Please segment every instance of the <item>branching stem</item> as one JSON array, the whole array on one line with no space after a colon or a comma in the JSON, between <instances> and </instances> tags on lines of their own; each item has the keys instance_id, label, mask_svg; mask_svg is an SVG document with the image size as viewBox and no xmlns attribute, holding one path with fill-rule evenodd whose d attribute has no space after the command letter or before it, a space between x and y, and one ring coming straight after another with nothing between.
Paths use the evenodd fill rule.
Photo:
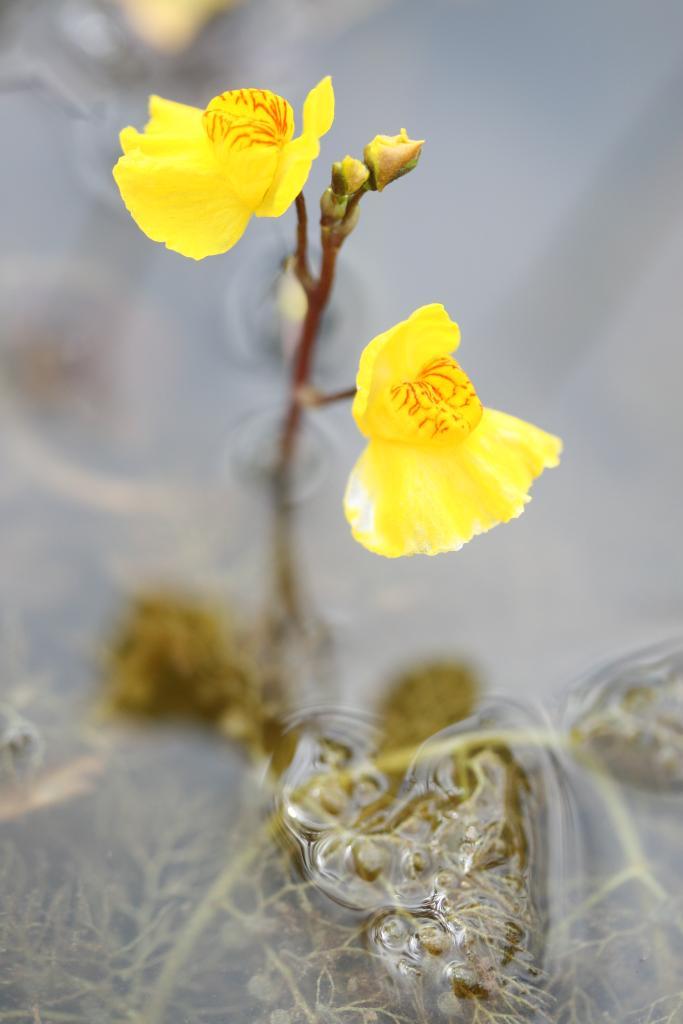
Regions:
<instances>
[{"instance_id":1,"label":"branching stem","mask_svg":"<svg viewBox=\"0 0 683 1024\"><path fill-rule=\"evenodd\" d=\"M299 393L299 402L304 408L308 407L313 408L334 403L339 401L351 399L355 397L357 389L354 385L353 387L329 393L322 393L312 388L308 388Z\"/></svg>"}]
</instances>

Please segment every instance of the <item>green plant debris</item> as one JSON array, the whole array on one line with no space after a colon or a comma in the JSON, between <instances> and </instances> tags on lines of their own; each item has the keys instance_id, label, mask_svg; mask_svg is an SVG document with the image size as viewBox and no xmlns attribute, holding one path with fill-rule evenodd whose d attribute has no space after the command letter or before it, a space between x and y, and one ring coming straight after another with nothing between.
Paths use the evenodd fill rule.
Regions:
<instances>
[{"instance_id":1,"label":"green plant debris","mask_svg":"<svg viewBox=\"0 0 683 1024\"><path fill-rule=\"evenodd\" d=\"M244 744L254 753L263 753L265 736L270 733L275 713L264 702L258 673L244 637L240 636L226 608L184 594L169 592L153 592L140 595L132 601L117 629L105 657L105 706L118 713L150 720L177 720L215 726L225 735Z\"/></svg>"},{"instance_id":2,"label":"green plant debris","mask_svg":"<svg viewBox=\"0 0 683 1024\"><path fill-rule=\"evenodd\" d=\"M475 710L481 693L481 685L477 674L469 665L455 661L441 660L417 665L391 682L378 709L382 735L379 742L380 750L393 750L418 746L442 730L470 716Z\"/></svg>"}]
</instances>

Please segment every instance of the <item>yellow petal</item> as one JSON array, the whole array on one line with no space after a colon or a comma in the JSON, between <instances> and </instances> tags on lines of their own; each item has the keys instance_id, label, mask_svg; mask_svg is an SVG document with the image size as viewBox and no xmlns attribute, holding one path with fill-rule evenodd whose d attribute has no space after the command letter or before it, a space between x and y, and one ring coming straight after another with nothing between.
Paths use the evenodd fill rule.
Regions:
<instances>
[{"instance_id":1,"label":"yellow petal","mask_svg":"<svg viewBox=\"0 0 683 1024\"><path fill-rule=\"evenodd\" d=\"M292 204L305 185L313 162L320 153L319 138L329 130L334 118L334 95L331 79L328 75L309 93L304 105L302 134L285 145L282 150L279 164L270 188L255 212L258 217L280 217Z\"/></svg>"},{"instance_id":2,"label":"yellow petal","mask_svg":"<svg viewBox=\"0 0 683 1024\"><path fill-rule=\"evenodd\" d=\"M319 154L319 142L315 136L301 135L286 145L283 150L271 185L260 204L254 212L257 217L279 217L289 208L305 185L313 162Z\"/></svg>"},{"instance_id":3,"label":"yellow petal","mask_svg":"<svg viewBox=\"0 0 683 1024\"><path fill-rule=\"evenodd\" d=\"M452 447L415 445L376 439L371 440L352 472L345 495L345 512L355 538L369 550L388 557L397 557L419 553L428 554L457 550L474 536L522 514L532 482L544 469L558 464L562 442L538 428L506 414L486 409L478 427L461 443Z\"/></svg>"},{"instance_id":4,"label":"yellow petal","mask_svg":"<svg viewBox=\"0 0 683 1024\"><path fill-rule=\"evenodd\" d=\"M126 206L136 223L148 237L189 258L198 259L225 252L237 242L246 228L251 212L230 189L212 153L205 136L190 144L187 138L152 134L133 138L128 128L123 134L124 154L114 168L114 176Z\"/></svg>"},{"instance_id":5,"label":"yellow petal","mask_svg":"<svg viewBox=\"0 0 683 1024\"><path fill-rule=\"evenodd\" d=\"M224 168L224 172L232 190L252 212L257 212L265 196L271 187L280 163L281 151L272 147L256 146L250 149L232 153Z\"/></svg>"},{"instance_id":6,"label":"yellow petal","mask_svg":"<svg viewBox=\"0 0 683 1024\"><path fill-rule=\"evenodd\" d=\"M153 94L149 101L149 107L150 119L145 128L146 133L164 132L172 135L199 136L203 134L203 127L202 123L203 111L196 107L169 100Z\"/></svg>"},{"instance_id":7,"label":"yellow petal","mask_svg":"<svg viewBox=\"0 0 683 1024\"><path fill-rule=\"evenodd\" d=\"M436 359L447 356L458 348L460 341L460 331L441 304L431 304L418 309L407 319L377 337L367 345L361 357L356 383L357 389L352 411L359 429L367 436L384 433L380 421L384 422L391 409L391 389L402 382L416 379L427 364Z\"/></svg>"},{"instance_id":8,"label":"yellow petal","mask_svg":"<svg viewBox=\"0 0 683 1024\"><path fill-rule=\"evenodd\" d=\"M136 150L149 154L177 153L185 150L188 146L203 150L209 159L209 144L205 137L202 122L203 112L198 108L167 100L157 96L151 96L149 102L150 118L142 134L130 126L123 129L120 134L120 140L124 155Z\"/></svg>"},{"instance_id":9,"label":"yellow petal","mask_svg":"<svg viewBox=\"0 0 683 1024\"><path fill-rule=\"evenodd\" d=\"M326 75L309 93L305 101L303 109L303 134L310 134L320 138L329 131L334 121L335 105L335 100L331 77Z\"/></svg>"},{"instance_id":10,"label":"yellow petal","mask_svg":"<svg viewBox=\"0 0 683 1024\"><path fill-rule=\"evenodd\" d=\"M119 138L124 155L136 152L158 156L166 154L173 156L186 151L188 146L187 136L170 135L161 132L157 133L140 133L134 128L129 126L121 130ZM192 144L196 148L200 147L207 149L200 139ZM209 155L207 151L207 159Z\"/></svg>"}]
</instances>

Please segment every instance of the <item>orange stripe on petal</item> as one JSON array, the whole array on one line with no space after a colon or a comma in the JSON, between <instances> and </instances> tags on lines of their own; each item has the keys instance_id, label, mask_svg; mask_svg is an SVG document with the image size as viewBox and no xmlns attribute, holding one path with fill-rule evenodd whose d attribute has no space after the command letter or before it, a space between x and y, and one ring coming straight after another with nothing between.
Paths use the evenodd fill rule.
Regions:
<instances>
[{"instance_id":1,"label":"orange stripe on petal","mask_svg":"<svg viewBox=\"0 0 683 1024\"><path fill-rule=\"evenodd\" d=\"M218 146L220 153L237 152L256 146L267 146L281 148L292 137L294 130L294 118L292 108L286 100L267 90L253 89L242 89L221 94L211 101L204 113L204 129L209 139Z\"/></svg>"}]
</instances>

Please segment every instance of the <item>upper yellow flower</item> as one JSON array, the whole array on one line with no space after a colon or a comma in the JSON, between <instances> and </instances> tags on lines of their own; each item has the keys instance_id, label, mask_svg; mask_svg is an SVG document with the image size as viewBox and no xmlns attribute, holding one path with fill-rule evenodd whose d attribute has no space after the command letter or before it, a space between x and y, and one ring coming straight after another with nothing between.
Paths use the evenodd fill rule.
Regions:
<instances>
[{"instance_id":1,"label":"upper yellow flower","mask_svg":"<svg viewBox=\"0 0 683 1024\"><path fill-rule=\"evenodd\" d=\"M154 96L150 100L150 120L142 134L128 126L119 136L124 153L113 172L124 202L139 227L149 237L190 258L199 259L227 251L240 239L252 214L261 217L282 216L302 190L319 149L319 139L330 129L334 116L334 95L330 77L326 77L310 92L303 107L303 132L295 139L293 109L285 99L263 89L242 89L224 93L212 100L205 111Z\"/></svg>"},{"instance_id":2,"label":"upper yellow flower","mask_svg":"<svg viewBox=\"0 0 683 1024\"><path fill-rule=\"evenodd\" d=\"M562 446L560 439L512 416L483 407L469 378L450 354L459 347L460 330L439 303L419 308L410 318L375 338L364 350L360 362L353 413L357 426L371 440L350 475L345 497L345 512L355 538L371 551L389 557L457 550L475 535L522 514L532 482L546 467L557 466Z\"/></svg>"}]
</instances>

